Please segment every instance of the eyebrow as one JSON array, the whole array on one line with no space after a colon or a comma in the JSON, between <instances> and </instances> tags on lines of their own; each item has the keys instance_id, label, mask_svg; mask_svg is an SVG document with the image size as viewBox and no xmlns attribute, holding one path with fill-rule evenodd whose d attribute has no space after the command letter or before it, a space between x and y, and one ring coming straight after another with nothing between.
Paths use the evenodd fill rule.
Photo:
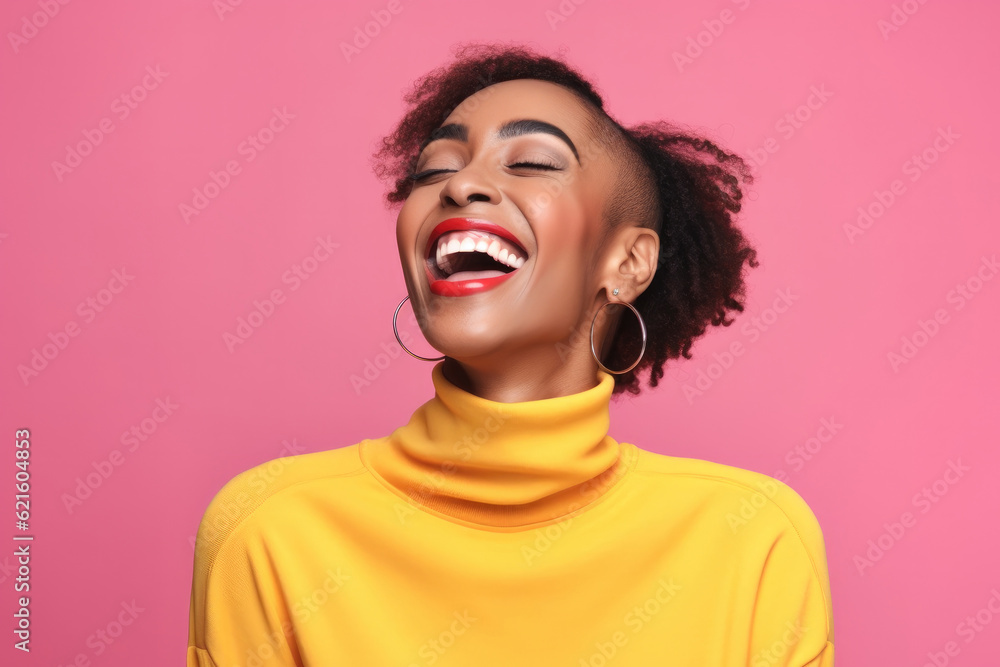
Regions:
<instances>
[{"instance_id":1,"label":"eyebrow","mask_svg":"<svg viewBox=\"0 0 1000 667\"><path fill-rule=\"evenodd\" d=\"M566 143L579 164L580 160L577 149L572 141L565 132L556 126L543 121L531 119L508 121L497 130L497 137L501 139L507 139L534 133L544 133L552 135ZM437 128L431 132L429 136L420 146L420 152L433 141L444 139L452 139L464 142L468 142L468 127L460 123L451 123Z\"/></svg>"}]
</instances>

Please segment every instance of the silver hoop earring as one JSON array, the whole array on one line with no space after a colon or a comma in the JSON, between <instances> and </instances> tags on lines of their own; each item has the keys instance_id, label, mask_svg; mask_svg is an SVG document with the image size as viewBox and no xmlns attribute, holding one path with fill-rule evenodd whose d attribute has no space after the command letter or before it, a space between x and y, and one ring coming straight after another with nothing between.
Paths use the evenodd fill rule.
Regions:
<instances>
[{"instance_id":1,"label":"silver hoop earring","mask_svg":"<svg viewBox=\"0 0 1000 667\"><path fill-rule=\"evenodd\" d=\"M624 374L631 370L640 362L643 357L647 341L647 335L644 322L640 314L636 308L629 303L624 301L608 301L599 308L593 319L590 334L590 342L592 355L602 370L612 374ZM594 331L597 317L603 308L612 303L615 303L627 306L633 311L638 319L642 333L643 341L639 357L634 363L624 370L616 371L609 369L603 365L597 355L594 344ZM614 293L617 294L618 290L617 287Z\"/></svg>"},{"instance_id":2,"label":"silver hoop earring","mask_svg":"<svg viewBox=\"0 0 1000 667\"><path fill-rule=\"evenodd\" d=\"M405 346L399 336L396 323L399 310L409 297L408 295L400 302L395 311L393 317L393 330L396 338L401 348L411 356L424 361L436 361L445 359L446 355L436 358L429 358L414 354Z\"/></svg>"}]
</instances>

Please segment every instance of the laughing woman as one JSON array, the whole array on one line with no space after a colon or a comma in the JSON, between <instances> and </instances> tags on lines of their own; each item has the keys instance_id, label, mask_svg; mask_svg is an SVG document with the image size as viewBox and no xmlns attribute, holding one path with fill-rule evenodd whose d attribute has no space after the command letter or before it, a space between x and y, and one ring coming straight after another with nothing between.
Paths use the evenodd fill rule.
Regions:
<instances>
[{"instance_id":1,"label":"laughing woman","mask_svg":"<svg viewBox=\"0 0 1000 667\"><path fill-rule=\"evenodd\" d=\"M639 394L642 371L654 389L668 360L691 357L690 346L711 325L729 325L731 311L742 311L746 268L757 266L755 251L735 224L749 170L738 156L663 122L624 128L609 115L593 85L564 63L521 47L472 45L460 51L454 62L423 77L407 97L408 111L376 155L376 172L390 182L389 205L398 205L397 240L407 294L426 340L443 356L427 358L435 394L393 432L357 444L288 458L264 491L255 482L266 463L231 479L212 500L199 527L190 610L188 665L491 666L833 666L833 618L824 544L817 518L796 491L768 475L708 461L657 454L609 435L610 400L623 392Z\"/></svg>"}]
</instances>

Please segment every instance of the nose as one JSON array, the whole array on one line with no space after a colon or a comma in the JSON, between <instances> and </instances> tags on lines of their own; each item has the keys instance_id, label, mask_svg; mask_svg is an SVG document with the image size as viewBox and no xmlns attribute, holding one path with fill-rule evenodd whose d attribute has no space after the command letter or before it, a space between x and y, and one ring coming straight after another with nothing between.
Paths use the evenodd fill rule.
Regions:
<instances>
[{"instance_id":1,"label":"nose","mask_svg":"<svg viewBox=\"0 0 1000 667\"><path fill-rule=\"evenodd\" d=\"M475 168L471 164L453 174L442 189L440 195L442 205L460 207L465 206L475 201L479 201L496 204L500 202L501 196L499 191L480 170Z\"/></svg>"}]
</instances>

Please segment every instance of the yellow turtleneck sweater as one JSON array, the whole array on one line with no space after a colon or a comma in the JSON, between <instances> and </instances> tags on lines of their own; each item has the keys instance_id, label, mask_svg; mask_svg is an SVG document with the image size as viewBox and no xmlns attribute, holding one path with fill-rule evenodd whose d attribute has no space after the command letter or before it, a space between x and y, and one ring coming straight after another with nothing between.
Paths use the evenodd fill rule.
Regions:
<instances>
[{"instance_id":1,"label":"yellow turtleneck sweater","mask_svg":"<svg viewBox=\"0 0 1000 667\"><path fill-rule=\"evenodd\" d=\"M436 394L390 435L331 450L276 459L235 476L214 496L199 526L194 561L187 666L218 667L285 665L372 667L464 666L627 667L659 665L714 667L833 666L832 608L823 537L816 516L794 489L766 475L708 461L655 454L608 436L613 377L599 370L597 386L574 395L516 403L494 402L466 392L444 378L441 361L431 371Z\"/></svg>"}]
</instances>

